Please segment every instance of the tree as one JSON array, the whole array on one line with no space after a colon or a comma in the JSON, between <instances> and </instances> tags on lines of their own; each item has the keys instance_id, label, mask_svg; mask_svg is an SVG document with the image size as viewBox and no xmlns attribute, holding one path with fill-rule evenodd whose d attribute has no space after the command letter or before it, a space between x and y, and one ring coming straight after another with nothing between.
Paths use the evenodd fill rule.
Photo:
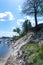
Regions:
<instances>
[{"instance_id":1,"label":"tree","mask_svg":"<svg viewBox=\"0 0 43 65\"><path fill-rule=\"evenodd\" d=\"M26 34L28 32L30 27L32 27L30 21L29 20L25 20L22 26L23 28L23 30Z\"/></svg>"},{"instance_id":2,"label":"tree","mask_svg":"<svg viewBox=\"0 0 43 65\"><path fill-rule=\"evenodd\" d=\"M20 36L20 29L18 28L14 29L13 31L18 33Z\"/></svg>"},{"instance_id":3,"label":"tree","mask_svg":"<svg viewBox=\"0 0 43 65\"><path fill-rule=\"evenodd\" d=\"M28 28L31 28L32 26L30 20L29 23Z\"/></svg>"},{"instance_id":4,"label":"tree","mask_svg":"<svg viewBox=\"0 0 43 65\"><path fill-rule=\"evenodd\" d=\"M43 6L43 0L26 0L26 2L24 3L22 12L27 15L29 15L33 14L35 19L35 23L37 27L37 15L40 15L41 14L42 16L43 12L41 13Z\"/></svg>"}]
</instances>

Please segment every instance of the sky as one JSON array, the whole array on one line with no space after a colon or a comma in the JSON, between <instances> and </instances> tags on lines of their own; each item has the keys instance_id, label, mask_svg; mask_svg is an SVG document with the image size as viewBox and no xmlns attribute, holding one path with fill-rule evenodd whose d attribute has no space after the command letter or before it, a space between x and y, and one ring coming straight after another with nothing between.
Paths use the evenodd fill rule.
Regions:
<instances>
[{"instance_id":1,"label":"sky","mask_svg":"<svg viewBox=\"0 0 43 65\"><path fill-rule=\"evenodd\" d=\"M21 28L22 24L25 20L25 19L29 19L32 25L32 26L36 26L35 25L34 17L33 16L29 16L23 15L21 11L22 11L22 8L24 0L0 0L0 37L4 36L8 36L11 37L15 35L17 35L17 33L14 33L13 30L14 29L18 27ZM43 22L43 19L42 21L43 17L38 17L38 23L40 23ZM42 22L40 22L40 21L41 21Z\"/></svg>"}]
</instances>

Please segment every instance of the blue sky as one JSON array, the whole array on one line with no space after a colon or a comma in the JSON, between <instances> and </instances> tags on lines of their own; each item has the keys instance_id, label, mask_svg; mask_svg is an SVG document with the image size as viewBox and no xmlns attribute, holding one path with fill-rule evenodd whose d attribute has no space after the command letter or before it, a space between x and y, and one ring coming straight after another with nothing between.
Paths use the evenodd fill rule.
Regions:
<instances>
[{"instance_id":1,"label":"blue sky","mask_svg":"<svg viewBox=\"0 0 43 65\"><path fill-rule=\"evenodd\" d=\"M21 23L24 22L25 19L29 19L30 20L32 25L34 26L35 25L34 18L35 17L25 16L22 14L21 13L22 8L23 0L0 0L0 37L3 36L12 36L17 34L18 33L14 33L13 30L13 29L17 27L21 27ZM40 20L42 23L43 21L42 22L43 17L38 17L39 20L38 20L40 24Z\"/></svg>"}]
</instances>

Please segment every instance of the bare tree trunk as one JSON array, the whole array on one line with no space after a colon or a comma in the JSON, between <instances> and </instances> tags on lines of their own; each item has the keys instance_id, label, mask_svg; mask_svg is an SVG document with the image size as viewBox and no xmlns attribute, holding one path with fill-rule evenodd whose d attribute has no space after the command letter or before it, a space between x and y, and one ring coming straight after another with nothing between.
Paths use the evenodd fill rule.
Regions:
<instances>
[{"instance_id":1,"label":"bare tree trunk","mask_svg":"<svg viewBox=\"0 0 43 65\"><path fill-rule=\"evenodd\" d=\"M37 24L38 26L37 21L37 9L35 7L35 13L34 14L35 18L35 22L36 30L36 36L37 34Z\"/></svg>"},{"instance_id":2,"label":"bare tree trunk","mask_svg":"<svg viewBox=\"0 0 43 65\"><path fill-rule=\"evenodd\" d=\"M35 22L37 28L37 13L35 11Z\"/></svg>"}]
</instances>

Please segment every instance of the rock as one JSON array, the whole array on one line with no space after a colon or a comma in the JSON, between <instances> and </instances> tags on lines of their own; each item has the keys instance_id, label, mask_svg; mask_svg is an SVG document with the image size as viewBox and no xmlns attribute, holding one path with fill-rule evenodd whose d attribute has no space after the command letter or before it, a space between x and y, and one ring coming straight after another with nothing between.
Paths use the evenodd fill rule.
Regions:
<instances>
[{"instance_id":1,"label":"rock","mask_svg":"<svg viewBox=\"0 0 43 65\"><path fill-rule=\"evenodd\" d=\"M28 44L26 43L30 41L30 38L31 40L34 36L35 39L34 40L38 42L39 42L40 45L43 41L41 39L40 43L39 40L37 36L35 38L35 34L31 39L32 34L31 33L27 34L27 37L26 35L22 38L17 41L12 47L12 52L5 65L22 65L23 62L25 65L25 62L23 61L25 57L26 59L28 57L28 54L25 55L23 59L22 54L21 47L26 44ZM31 63L29 64L31 65ZM39 36L39 35L38 34L38 36ZM27 57L26 57L26 56L27 56Z\"/></svg>"}]
</instances>

